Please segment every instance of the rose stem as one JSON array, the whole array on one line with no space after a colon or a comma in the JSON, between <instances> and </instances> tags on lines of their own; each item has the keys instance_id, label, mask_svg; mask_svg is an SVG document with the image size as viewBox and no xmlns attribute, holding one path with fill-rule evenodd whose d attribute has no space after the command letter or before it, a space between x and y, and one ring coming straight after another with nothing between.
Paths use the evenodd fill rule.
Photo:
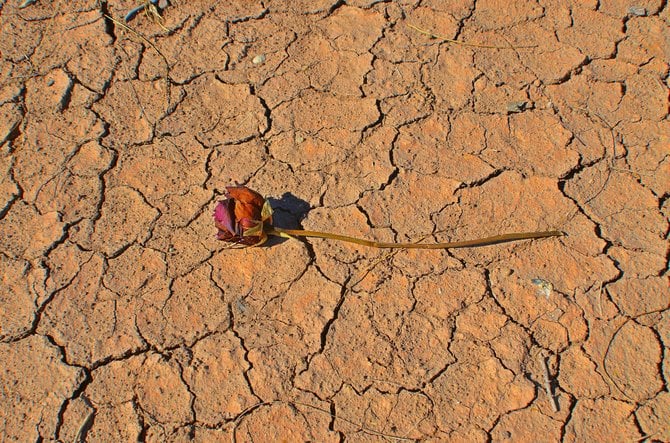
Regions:
<instances>
[{"instance_id":1,"label":"rose stem","mask_svg":"<svg viewBox=\"0 0 670 443\"><path fill-rule=\"evenodd\" d=\"M529 239L534 239L566 235L560 231L550 231L510 233L472 240L429 244L413 243L395 243L379 242L336 234L316 231L286 229L273 227L266 233L270 235L320 238L338 240L375 248L392 248L415 249L445 249L475 247L486 246L501 243Z\"/></svg>"}]
</instances>

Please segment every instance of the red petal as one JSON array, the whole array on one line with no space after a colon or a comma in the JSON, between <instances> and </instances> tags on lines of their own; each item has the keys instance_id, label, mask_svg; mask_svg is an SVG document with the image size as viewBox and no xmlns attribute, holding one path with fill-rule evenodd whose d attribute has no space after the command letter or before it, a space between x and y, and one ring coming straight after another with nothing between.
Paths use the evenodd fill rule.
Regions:
<instances>
[{"instance_id":1,"label":"red petal","mask_svg":"<svg viewBox=\"0 0 670 443\"><path fill-rule=\"evenodd\" d=\"M235 226L233 211L231 211L231 206L232 200L226 199L218 203L215 209L214 214L215 224L217 228L223 231L229 231L232 235L235 231L234 224Z\"/></svg>"},{"instance_id":2,"label":"red petal","mask_svg":"<svg viewBox=\"0 0 670 443\"><path fill-rule=\"evenodd\" d=\"M226 188L228 197L248 205L256 206L260 209L263 205L265 200L260 194L244 186L228 186Z\"/></svg>"}]
</instances>

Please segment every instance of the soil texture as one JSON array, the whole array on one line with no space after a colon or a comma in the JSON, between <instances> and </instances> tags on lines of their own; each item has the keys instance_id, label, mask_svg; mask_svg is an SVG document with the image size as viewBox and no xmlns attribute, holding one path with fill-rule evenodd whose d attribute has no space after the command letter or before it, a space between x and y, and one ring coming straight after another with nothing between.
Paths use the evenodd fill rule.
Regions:
<instances>
[{"instance_id":1,"label":"soil texture","mask_svg":"<svg viewBox=\"0 0 670 443\"><path fill-rule=\"evenodd\" d=\"M254 441L368 441L670 441L670 292L668 282L668 240L670 209L670 126L669 111L670 7L664 0L570 1L427 0L155 1L124 19L142 1L52 1L0 0L0 421L0 434L8 441ZM567 236L459 250L380 250L320 239L274 239L262 247L240 249L216 240L212 212L230 184L248 185L270 199L277 227L334 232L381 241L458 241L520 231L563 230Z\"/></svg>"}]
</instances>

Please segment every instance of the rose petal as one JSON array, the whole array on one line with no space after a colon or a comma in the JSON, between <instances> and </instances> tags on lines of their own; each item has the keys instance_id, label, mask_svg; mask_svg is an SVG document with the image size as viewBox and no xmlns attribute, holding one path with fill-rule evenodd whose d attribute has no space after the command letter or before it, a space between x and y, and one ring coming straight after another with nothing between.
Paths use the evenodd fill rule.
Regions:
<instances>
[{"instance_id":1,"label":"rose petal","mask_svg":"<svg viewBox=\"0 0 670 443\"><path fill-rule=\"evenodd\" d=\"M227 197L231 198L238 202L241 202L245 204L254 206L260 209L264 205L265 200L260 194L244 186L229 186L225 188Z\"/></svg>"},{"instance_id":2,"label":"rose petal","mask_svg":"<svg viewBox=\"0 0 670 443\"><path fill-rule=\"evenodd\" d=\"M218 230L216 236L218 240L227 241L231 241L231 239L235 236L232 234L224 230Z\"/></svg>"},{"instance_id":3,"label":"rose petal","mask_svg":"<svg viewBox=\"0 0 670 443\"><path fill-rule=\"evenodd\" d=\"M261 221L261 208L254 205L245 203L240 201L234 201L234 212L235 220L239 222L245 219L250 220Z\"/></svg>"},{"instance_id":4,"label":"rose petal","mask_svg":"<svg viewBox=\"0 0 670 443\"><path fill-rule=\"evenodd\" d=\"M215 224L218 229L234 234L235 232L233 214L231 210L231 206L232 200L226 199L218 203L215 209L214 214Z\"/></svg>"}]
</instances>

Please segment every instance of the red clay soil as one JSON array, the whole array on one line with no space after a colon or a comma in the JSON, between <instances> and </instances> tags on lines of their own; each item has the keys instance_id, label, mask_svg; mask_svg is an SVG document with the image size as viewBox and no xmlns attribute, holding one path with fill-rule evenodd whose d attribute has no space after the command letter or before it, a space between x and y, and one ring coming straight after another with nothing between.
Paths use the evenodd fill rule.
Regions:
<instances>
[{"instance_id":1,"label":"red clay soil","mask_svg":"<svg viewBox=\"0 0 670 443\"><path fill-rule=\"evenodd\" d=\"M142 1L9 1L0 1L0 431L6 441L462 441L670 441L670 292L668 284L668 240L670 209L670 128L669 110L670 7L666 1L383 1L365 0L173 2L163 9L146 7L124 26L124 16ZM383 241L442 241L471 239L509 232L560 229L568 236L470 249L390 252L318 239L271 241L267 247L239 249L216 240L212 212L228 184L247 185L271 199L277 226L336 232Z\"/></svg>"}]
</instances>

